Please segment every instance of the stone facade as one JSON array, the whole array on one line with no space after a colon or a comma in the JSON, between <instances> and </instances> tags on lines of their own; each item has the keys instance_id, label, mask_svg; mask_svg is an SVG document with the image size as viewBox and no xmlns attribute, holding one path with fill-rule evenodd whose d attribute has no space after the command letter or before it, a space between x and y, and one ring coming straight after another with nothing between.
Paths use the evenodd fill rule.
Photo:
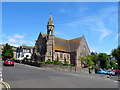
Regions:
<instances>
[{"instance_id":1,"label":"stone facade","mask_svg":"<svg viewBox=\"0 0 120 90\"><path fill-rule=\"evenodd\" d=\"M50 15L50 17L48 21L47 28L47 34L43 34L41 31L40 33L37 40L36 39L35 47L33 51L33 53L32 60L37 61L45 61L49 59L54 60L60 61L64 63L66 62L70 62L68 63L73 64L77 66L78 67L82 67L82 65L81 61L79 57L81 56L85 56L90 55L90 51L84 36L77 38L69 40L64 39L57 37L55 37L54 33L54 29L55 27L52 19L52 15Z\"/></svg>"}]
</instances>

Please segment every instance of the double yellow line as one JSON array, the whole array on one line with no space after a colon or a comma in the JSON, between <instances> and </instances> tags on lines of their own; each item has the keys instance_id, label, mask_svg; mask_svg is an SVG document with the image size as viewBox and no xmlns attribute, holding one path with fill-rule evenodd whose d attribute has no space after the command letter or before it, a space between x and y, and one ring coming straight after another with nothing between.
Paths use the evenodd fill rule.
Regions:
<instances>
[{"instance_id":1,"label":"double yellow line","mask_svg":"<svg viewBox=\"0 0 120 90\"><path fill-rule=\"evenodd\" d=\"M11 90L11 88L9 84L5 82L1 81L0 82L1 84L5 86L6 90Z\"/></svg>"}]
</instances>

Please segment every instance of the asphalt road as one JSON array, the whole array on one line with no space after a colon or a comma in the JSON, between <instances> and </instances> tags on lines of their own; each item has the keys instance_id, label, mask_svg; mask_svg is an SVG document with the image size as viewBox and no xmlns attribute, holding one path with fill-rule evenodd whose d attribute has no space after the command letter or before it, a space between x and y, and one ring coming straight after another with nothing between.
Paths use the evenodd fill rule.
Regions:
<instances>
[{"instance_id":1,"label":"asphalt road","mask_svg":"<svg viewBox=\"0 0 120 90\"><path fill-rule=\"evenodd\" d=\"M93 75L85 74L75 74L75 73L59 71L47 69L37 67L29 66L30 65L16 64L15 62L15 66L3 66L2 75L3 73L3 80L8 83L11 87L12 88L118 88L118 82L116 81L101 77Z\"/></svg>"}]
</instances>

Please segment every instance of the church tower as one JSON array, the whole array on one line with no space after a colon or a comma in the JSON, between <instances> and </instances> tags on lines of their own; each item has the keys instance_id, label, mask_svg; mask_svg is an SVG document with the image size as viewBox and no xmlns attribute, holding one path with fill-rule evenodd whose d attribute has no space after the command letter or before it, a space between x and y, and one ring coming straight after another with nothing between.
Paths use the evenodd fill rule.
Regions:
<instances>
[{"instance_id":1,"label":"church tower","mask_svg":"<svg viewBox=\"0 0 120 90\"><path fill-rule=\"evenodd\" d=\"M47 26L47 35L49 36L50 35L54 35L54 24L52 19L52 15L50 13L50 15Z\"/></svg>"},{"instance_id":2,"label":"church tower","mask_svg":"<svg viewBox=\"0 0 120 90\"><path fill-rule=\"evenodd\" d=\"M52 59L50 60L54 60L54 26L55 28L52 18L52 16L51 13L47 24L47 38L46 47L46 51L45 60Z\"/></svg>"}]
</instances>

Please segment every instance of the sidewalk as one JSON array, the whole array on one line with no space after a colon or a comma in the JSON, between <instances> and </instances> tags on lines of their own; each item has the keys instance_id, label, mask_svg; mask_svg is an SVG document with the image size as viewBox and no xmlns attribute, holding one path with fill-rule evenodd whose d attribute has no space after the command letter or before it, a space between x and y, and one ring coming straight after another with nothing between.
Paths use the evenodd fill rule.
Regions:
<instances>
[{"instance_id":1,"label":"sidewalk","mask_svg":"<svg viewBox=\"0 0 120 90\"><path fill-rule=\"evenodd\" d=\"M0 80L0 90L2 90L3 86L3 85Z\"/></svg>"},{"instance_id":2,"label":"sidewalk","mask_svg":"<svg viewBox=\"0 0 120 90\"><path fill-rule=\"evenodd\" d=\"M2 90L3 86L2 81L1 77L2 79L1 73L2 75L2 61L0 59L0 90Z\"/></svg>"},{"instance_id":3,"label":"sidewalk","mask_svg":"<svg viewBox=\"0 0 120 90\"><path fill-rule=\"evenodd\" d=\"M0 82L0 90L2 90L2 84Z\"/></svg>"}]
</instances>

